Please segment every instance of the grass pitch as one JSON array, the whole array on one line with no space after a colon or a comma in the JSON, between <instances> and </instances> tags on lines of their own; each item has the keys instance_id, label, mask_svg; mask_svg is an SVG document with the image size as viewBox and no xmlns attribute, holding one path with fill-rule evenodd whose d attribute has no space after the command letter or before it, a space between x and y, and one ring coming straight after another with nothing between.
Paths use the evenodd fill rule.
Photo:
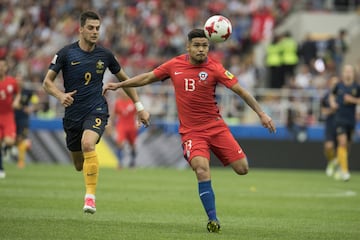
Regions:
<instances>
[{"instance_id":1,"label":"grass pitch","mask_svg":"<svg viewBox=\"0 0 360 240\"><path fill-rule=\"evenodd\" d=\"M314 239L318 240L343 239L360 239L360 172L353 172L350 182L339 182L325 176L324 171L304 171L251 169L248 176L238 176L229 168L212 169L212 180L216 198L218 216L221 222L222 234L209 234L206 229L207 218L199 199L197 191L197 184L194 173L190 170L181 170L160 168L154 169L126 169L120 170L101 168L97 194L97 213L93 215L86 215L82 212L84 192L83 175L75 171L72 166L46 165L30 165L20 171L14 165L6 164L7 178L0 180L0 236L1 240L12 239L87 239L152 239L156 240L165 239L250 239L277 239Z\"/></svg>"}]
</instances>

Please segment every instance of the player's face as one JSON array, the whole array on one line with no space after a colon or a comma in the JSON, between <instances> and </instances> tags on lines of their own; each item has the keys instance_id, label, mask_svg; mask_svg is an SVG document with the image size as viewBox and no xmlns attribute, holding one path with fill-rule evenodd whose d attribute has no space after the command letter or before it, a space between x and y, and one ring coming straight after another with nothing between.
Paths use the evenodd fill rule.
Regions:
<instances>
[{"instance_id":1,"label":"player's face","mask_svg":"<svg viewBox=\"0 0 360 240\"><path fill-rule=\"evenodd\" d=\"M100 21L98 20L91 19L87 19L84 26L80 28L80 33L87 44L95 44L97 41L99 37L100 23Z\"/></svg>"},{"instance_id":2,"label":"player's face","mask_svg":"<svg viewBox=\"0 0 360 240\"><path fill-rule=\"evenodd\" d=\"M343 69L343 80L347 83L352 83L354 79L354 70L352 66L350 65L345 65Z\"/></svg>"},{"instance_id":3,"label":"player's face","mask_svg":"<svg viewBox=\"0 0 360 240\"><path fill-rule=\"evenodd\" d=\"M190 56L190 60L192 62L190 63L197 64L201 63L205 61L207 57L209 49L209 42L207 38L194 38L188 43L187 50Z\"/></svg>"}]
</instances>

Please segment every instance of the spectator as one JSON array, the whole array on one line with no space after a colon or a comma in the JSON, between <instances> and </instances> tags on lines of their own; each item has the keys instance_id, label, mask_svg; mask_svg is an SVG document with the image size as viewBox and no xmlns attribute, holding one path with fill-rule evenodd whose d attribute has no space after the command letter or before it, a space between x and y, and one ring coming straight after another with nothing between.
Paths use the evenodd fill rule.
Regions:
<instances>
[{"instance_id":1,"label":"spectator","mask_svg":"<svg viewBox=\"0 0 360 240\"><path fill-rule=\"evenodd\" d=\"M295 73L296 66L297 66L299 61L298 54L298 45L297 43L289 31L286 31L280 41L281 54L282 58L282 74L284 74L285 78L285 82L290 78L294 77Z\"/></svg>"},{"instance_id":2,"label":"spectator","mask_svg":"<svg viewBox=\"0 0 360 240\"><path fill-rule=\"evenodd\" d=\"M266 51L266 60L265 64L267 68L268 76L269 87L272 88L280 88L284 85L285 81L284 77L282 73L282 68L281 70L282 63L280 43L280 36L276 34L273 38L272 42L267 46Z\"/></svg>"},{"instance_id":3,"label":"spectator","mask_svg":"<svg viewBox=\"0 0 360 240\"><path fill-rule=\"evenodd\" d=\"M309 34L310 33L306 34L305 38L302 42L299 47L299 55L300 59L302 62L310 67L317 57L317 47L315 42L311 39L311 35Z\"/></svg>"},{"instance_id":4,"label":"spectator","mask_svg":"<svg viewBox=\"0 0 360 240\"><path fill-rule=\"evenodd\" d=\"M341 71L343 63L345 53L348 51L348 45L346 41L347 31L344 29L340 29L337 36L329 40L327 48L330 56L333 61L334 61L335 65L336 74L341 76Z\"/></svg>"}]
</instances>

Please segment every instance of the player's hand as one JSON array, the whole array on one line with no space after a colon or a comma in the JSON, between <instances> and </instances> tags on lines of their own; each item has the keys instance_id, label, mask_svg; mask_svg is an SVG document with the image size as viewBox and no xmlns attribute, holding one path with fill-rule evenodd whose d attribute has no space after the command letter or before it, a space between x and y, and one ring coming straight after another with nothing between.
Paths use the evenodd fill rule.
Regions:
<instances>
[{"instance_id":1,"label":"player's hand","mask_svg":"<svg viewBox=\"0 0 360 240\"><path fill-rule=\"evenodd\" d=\"M150 116L149 112L145 111L147 110L144 110L140 111L136 114L138 114L138 118L139 122L143 124L146 128L147 127L150 125Z\"/></svg>"},{"instance_id":2,"label":"player's hand","mask_svg":"<svg viewBox=\"0 0 360 240\"><path fill-rule=\"evenodd\" d=\"M356 102L356 98L349 94L345 94L343 100L344 98L344 103L348 104L352 104Z\"/></svg>"},{"instance_id":3,"label":"player's hand","mask_svg":"<svg viewBox=\"0 0 360 240\"><path fill-rule=\"evenodd\" d=\"M108 124L105 128L105 132L106 136L111 137L113 133L115 130L113 126L111 125L113 124Z\"/></svg>"},{"instance_id":4,"label":"player's hand","mask_svg":"<svg viewBox=\"0 0 360 240\"><path fill-rule=\"evenodd\" d=\"M262 124L264 127L268 129L270 133L276 133L276 128L274 122L272 120L266 113L262 112L259 116Z\"/></svg>"},{"instance_id":5,"label":"player's hand","mask_svg":"<svg viewBox=\"0 0 360 240\"><path fill-rule=\"evenodd\" d=\"M103 87L103 89L102 94L105 95L106 91L109 90L113 90L113 91L118 89L119 87L119 83L109 82L110 83L106 83Z\"/></svg>"},{"instance_id":6,"label":"player's hand","mask_svg":"<svg viewBox=\"0 0 360 240\"><path fill-rule=\"evenodd\" d=\"M74 97L73 99L74 94L78 91L76 90L74 90L74 91L66 93L65 93L60 97L60 101L61 103L64 107L68 107L72 105L74 101Z\"/></svg>"},{"instance_id":7,"label":"player's hand","mask_svg":"<svg viewBox=\"0 0 360 240\"><path fill-rule=\"evenodd\" d=\"M12 104L12 108L17 110L21 109L21 104L18 102L13 102Z\"/></svg>"}]
</instances>

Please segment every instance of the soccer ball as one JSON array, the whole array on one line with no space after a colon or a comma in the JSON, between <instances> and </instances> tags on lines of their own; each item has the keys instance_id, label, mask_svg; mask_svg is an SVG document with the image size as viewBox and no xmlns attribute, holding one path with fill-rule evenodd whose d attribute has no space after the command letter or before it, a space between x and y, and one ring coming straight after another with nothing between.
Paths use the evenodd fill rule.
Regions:
<instances>
[{"instance_id":1,"label":"soccer ball","mask_svg":"<svg viewBox=\"0 0 360 240\"><path fill-rule=\"evenodd\" d=\"M232 26L230 20L225 17L221 15L214 15L207 19L206 23L205 21L204 29L206 37L212 42L223 42L227 40L230 36L232 32Z\"/></svg>"}]
</instances>

